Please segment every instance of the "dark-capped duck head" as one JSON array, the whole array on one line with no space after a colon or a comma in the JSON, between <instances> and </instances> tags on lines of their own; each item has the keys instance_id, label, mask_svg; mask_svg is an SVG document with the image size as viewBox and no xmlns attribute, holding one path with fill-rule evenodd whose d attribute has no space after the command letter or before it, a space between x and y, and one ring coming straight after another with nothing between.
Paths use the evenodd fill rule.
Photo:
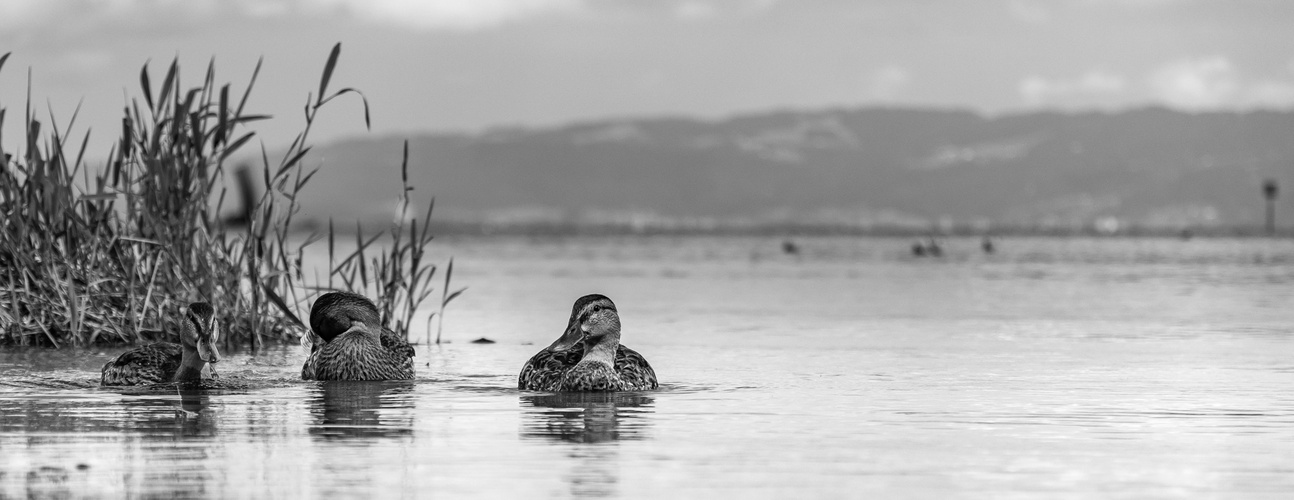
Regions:
<instances>
[{"instance_id":1,"label":"dark-capped duck head","mask_svg":"<svg viewBox=\"0 0 1294 500\"><path fill-rule=\"evenodd\" d=\"M183 317L180 322L180 335L182 344L187 348L196 350L201 360L208 363L216 363L221 359L217 346L220 336L220 332L213 308L208 302L196 302L188 305L183 311Z\"/></svg>"},{"instance_id":2,"label":"dark-capped duck head","mask_svg":"<svg viewBox=\"0 0 1294 500\"><path fill-rule=\"evenodd\" d=\"M620 322L615 304L608 297L598 294L592 294L579 298L574 304L567 328L562 337L548 347L548 351L559 352L568 350L586 338L593 339L598 339L611 334L619 334L620 328Z\"/></svg>"},{"instance_id":3,"label":"dark-capped duck head","mask_svg":"<svg viewBox=\"0 0 1294 500\"><path fill-rule=\"evenodd\" d=\"M310 317L310 326L314 333L326 342L330 342L338 336L351 330L354 322L360 322L371 328L381 328L381 322L380 314L374 303L364 296L349 292L331 292L318 297L312 307Z\"/></svg>"}]
</instances>

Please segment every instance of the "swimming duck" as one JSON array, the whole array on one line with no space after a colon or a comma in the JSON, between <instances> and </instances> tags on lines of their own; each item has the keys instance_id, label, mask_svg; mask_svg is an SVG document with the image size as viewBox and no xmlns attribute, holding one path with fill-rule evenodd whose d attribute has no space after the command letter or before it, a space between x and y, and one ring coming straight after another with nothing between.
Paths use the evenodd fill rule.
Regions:
<instances>
[{"instance_id":1,"label":"swimming duck","mask_svg":"<svg viewBox=\"0 0 1294 500\"><path fill-rule=\"evenodd\" d=\"M123 353L105 364L101 371L101 386L127 386L170 382L195 381L218 377L212 365L219 361L220 355L216 346L219 339L219 330L212 306L204 302L195 302L183 310L183 317L179 322L180 344L161 342L149 344Z\"/></svg>"},{"instance_id":2,"label":"swimming duck","mask_svg":"<svg viewBox=\"0 0 1294 500\"><path fill-rule=\"evenodd\" d=\"M621 326L615 304L606 296L594 294L579 298L575 303L565 332L562 337L532 357L521 370L518 382L519 389L561 392L566 391L633 391L658 389L655 372L641 354L620 344Z\"/></svg>"},{"instance_id":3,"label":"swimming duck","mask_svg":"<svg viewBox=\"0 0 1294 500\"><path fill-rule=\"evenodd\" d=\"M331 292L318 298L312 308L310 322L313 332L323 341L315 343L302 369L302 380L406 380L414 377L413 358L415 352L412 346L394 332L382 326L378 310L370 300L360 295L348 292Z\"/></svg>"}]
</instances>

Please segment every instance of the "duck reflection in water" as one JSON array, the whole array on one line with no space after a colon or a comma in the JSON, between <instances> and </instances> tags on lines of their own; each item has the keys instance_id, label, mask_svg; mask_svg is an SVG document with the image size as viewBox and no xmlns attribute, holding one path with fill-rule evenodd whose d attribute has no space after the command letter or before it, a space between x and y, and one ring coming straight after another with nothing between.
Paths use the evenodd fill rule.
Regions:
<instances>
[{"instance_id":1,"label":"duck reflection in water","mask_svg":"<svg viewBox=\"0 0 1294 500\"><path fill-rule=\"evenodd\" d=\"M525 420L521 434L522 438L548 438L566 442L585 443L598 443L622 440L645 439L644 432L649 421L641 417L650 413L655 400L649 395L636 393L575 392L521 396L522 407Z\"/></svg>"},{"instance_id":2,"label":"duck reflection in water","mask_svg":"<svg viewBox=\"0 0 1294 500\"><path fill-rule=\"evenodd\" d=\"M210 392L204 389L188 387L180 387L176 389L179 402L172 402L178 407L176 411L177 423L183 435L188 436L213 436L216 432L215 419L207 410L210 404Z\"/></svg>"},{"instance_id":3,"label":"duck reflection in water","mask_svg":"<svg viewBox=\"0 0 1294 500\"><path fill-rule=\"evenodd\" d=\"M170 395L163 398L124 399L121 403L124 409L120 424L125 428L142 431L152 440L171 440L177 437L210 437L217 434L217 420L210 409L212 391L192 384L177 384L169 389ZM153 386L149 391L127 392L126 395L146 395L158 392L165 386Z\"/></svg>"},{"instance_id":4,"label":"duck reflection in water","mask_svg":"<svg viewBox=\"0 0 1294 500\"><path fill-rule=\"evenodd\" d=\"M212 498L225 482L224 475L206 466L226 455L225 445L213 439L221 431L220 392L181 384L165 383L108 390L104 394L119 394L121 398L46 398L4 401L0 408L0 430L19 436L28 436L31 443L49 445L63 442L49 436L95 436L89 449L78 446L55 446L56 453L33 452L34 446L30 444L14 455L0 445L0 498L94 498L115 496L100 492L118 476L148 487L145 493L127 490L128 496L179 498ZM105 442L119 442L120 453L97 453ZM2 460L17 456L18 462Z\"/></svg>"},{"instance_id":5,"label":"duck reflection in water","mask_svg":"<svg viewBox=\"0 0 1294 500\"><path fill-rule=\"evenodd\" d=\"M576 464L565 476L574 498L619 496L616 487L619 481L619 452L618 441L648 439L649 419L644 417L653 412L654 400L652 396L640 393L568 392L569 393L522 395L523 423L520 433L521 439L536 439L570 446L568 453Z\"/></svg>"},{"instance_id":6,"label":"duck reflection in water","mask_svg":"<svg viewBox=\"0 0 1294 500\"><path fill-rule=\"evenodd\" d=\"M412 381L328 381L320 382L310 401L310 411L315 421L309 430L310 434L325 439L339 439L412 436L413 416L411 394L414 385Z\"/></svg>"}]
</instances>

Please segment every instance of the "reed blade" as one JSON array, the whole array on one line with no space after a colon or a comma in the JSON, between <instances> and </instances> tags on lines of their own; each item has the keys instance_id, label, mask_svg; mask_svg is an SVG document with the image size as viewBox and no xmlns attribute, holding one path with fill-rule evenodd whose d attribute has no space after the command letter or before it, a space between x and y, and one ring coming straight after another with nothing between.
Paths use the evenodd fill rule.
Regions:
<instances>
[{"instance_id":1,"label":"reed blade","mask_svg":"<svg viewBox=\"0 0 1294 500\"><path fill-rule=\"evenodd\" d=\"M289 320L295 325L303 329L307 326L295 315L287 304L270 286L263 284L262 286L266 296L285 316Z\"/></svg>"},{"instance_id":2,"label":"reed blade","mask_svg":"<svg viewBox=\"0 0 1294 500\"><path fill-rule=\"evenodd\" d=\"M326 93L326 89L332 77L341 49L341 42L337 42L331 50L327 61L325 65L320 83L318 94L318 100L315 106L321 106L324 101L323 97Z\"/></svg>"}]
</instances>

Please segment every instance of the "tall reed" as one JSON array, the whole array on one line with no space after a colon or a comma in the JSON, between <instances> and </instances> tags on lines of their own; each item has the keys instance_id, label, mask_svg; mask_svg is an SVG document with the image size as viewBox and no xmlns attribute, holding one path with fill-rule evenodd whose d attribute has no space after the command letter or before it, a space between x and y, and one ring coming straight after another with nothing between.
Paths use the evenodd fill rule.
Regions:
<instances>
[{"instance_id":1,"label":"tall reed","mask_svg":"<svg viewBox=\"0 0 1294 500\"><path fill-rule=\"evenodd\" d=\"M60 128L51 111L47 127L32 109L30 77L24 115L24 147L12 154L0 137L0 277L0 344L65 346L155 340L181 304L199 300L212 302L226 331L225 347L248 346L258 350L266 341L294 341L304 327L300 319L313 295L335 286L364 293L376 288L386 319L406 333L415 310L431 292L436 267L424 257L431 238L426 224L400 219L390 229L386 250L377 257L358 227L359 246L351 255L334 256L335 233L329 224L329 282L306 283L301 259L307 245L323 240L326 235L311 235L295 245L291 225L301 208L297 198L318 170L302 166L311 148L308 135L321 109L334 98L352 93L363 101L365 126L370 125L367 99L355 88L327 92L341 49L337 43L325 63L318 91L307 95L304 127L276 163L261 145L262 194L243 197L254 202L234 221L220 218L228 190L223 181L229 160L256 136L247 125L271 117L244 112L261 67L259 60L242 95L232 94L230 84L216 85L214 61L208 65L200 86L184 89L178 59L170 64L160 86L154 88L147 63L140 72L141 96L125 105L120 136L102 166L90 169L84 157L90 131L78 142L68 142L77 112ZM402 203L407 211L409 187L406 143ZM8 111L0 101L0 126ZM366 261L374 259L371 280ZM9 54L0 56L1 70Z\"/></svg>"}]
</instances>

